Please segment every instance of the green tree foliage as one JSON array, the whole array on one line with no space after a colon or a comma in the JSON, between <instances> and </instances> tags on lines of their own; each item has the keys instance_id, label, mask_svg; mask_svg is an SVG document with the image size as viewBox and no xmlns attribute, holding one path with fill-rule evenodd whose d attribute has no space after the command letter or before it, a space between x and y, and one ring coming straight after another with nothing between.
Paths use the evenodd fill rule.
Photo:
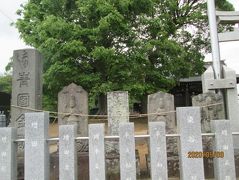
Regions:
<instances>
[{"instance_id":1,"label":"green tree foliage","mask_svg":"<svg viewBox=\"0 0 239 180\"><path fill-rule=\"evenodd\" d=\"M203 54L208 48L208 30L206 14L206 5L205 0L101 0L30 0L17 12L20 16L16 24L16 26L25 42L41 51L45 57L44 74L44 82L45 92L52 100L56 99L57 92L64 86L72 82L80 85L94 96L108 91L117 90L128 90L133 98L138 99L143 95L162 90L168 90L173 87L179 78L201 74L203 71ZM233 9L233 7L225 0L217 0L218 9Z\"/></svg>"},{"instance_id":2,"label":"green tree foliage","mask_svg":"<svg viewBox=\"0 0 239 180\"><path fill-rule=\"evenodd\" d=\"M12 80L12 76L8 74L4 74L6 75L0 76L0 92L3 92L11 94L11 88Z\"/></svg>"}]
</instances>

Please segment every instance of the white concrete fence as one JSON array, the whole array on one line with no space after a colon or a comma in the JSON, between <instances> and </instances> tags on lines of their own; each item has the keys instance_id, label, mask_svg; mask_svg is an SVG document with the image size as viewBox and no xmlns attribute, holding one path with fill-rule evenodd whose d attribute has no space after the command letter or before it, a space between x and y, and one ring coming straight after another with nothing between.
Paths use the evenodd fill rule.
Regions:
<instances>
[{"instance_id":1,"label":"white concrete fence","mask_svg":"<svg viewBox=\"0 0 239 180\"><path fill-rule=\"evenodd\" d=\"M77 156L75 144L77 140L84 139L89 141L89 175L91 180L106 180L105 159L105 139L119 139L120 155L120 172L121 180L136 180L135 138L149 138L151 171L151 180L168 180L166 140L167 137L179 137L180 178L184 180L200 180L205 179L204 175L203 158L207 153L203 152L202 141L202 136L210 136L214 137L214 154L209 154L214 157L215 178L222 180L236 180L233 140L232 136L238 135L238 132L231 132L230 124L230 120L213 120L211 123L212 133L202 134L201 130L200 107L185 107L176 109L178 134L165 134L165 122L149 122L149 135L134 135L134 123L121 123L119 127L119 136L105 136L104 131L104 124L89 124L89 137L76 137L76 127L73 125L61 125L59 128L59 138L48 138L49 115L47 112L29 113L25 114L25 139L17 139L17 133L15 128L8 127L4 128L0 128L0 180L17 180L17 142L25 141L24 177L25 180L49 180L50 176L49 157L49 152L48 143L51 141L59 141L59 180L77 180Z\"/></svg>"}]
</instances>

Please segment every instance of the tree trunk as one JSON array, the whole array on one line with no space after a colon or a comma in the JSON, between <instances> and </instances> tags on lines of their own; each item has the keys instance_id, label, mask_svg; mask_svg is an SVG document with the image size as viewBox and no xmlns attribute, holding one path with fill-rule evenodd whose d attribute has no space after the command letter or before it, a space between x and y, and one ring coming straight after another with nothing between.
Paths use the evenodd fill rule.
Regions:
<instances>
[{"instance_id":1,"label":"tree trunk","mask_svg":"<svg viewBox=\"0 0 239 180\"><path fill-rule=\"evenodd\" d=\"M100 94L98 98L98 105L97 103L98 108L97 115L106 115L107 113L107 96L104 94Z\"/></svg>"}]
</instances>

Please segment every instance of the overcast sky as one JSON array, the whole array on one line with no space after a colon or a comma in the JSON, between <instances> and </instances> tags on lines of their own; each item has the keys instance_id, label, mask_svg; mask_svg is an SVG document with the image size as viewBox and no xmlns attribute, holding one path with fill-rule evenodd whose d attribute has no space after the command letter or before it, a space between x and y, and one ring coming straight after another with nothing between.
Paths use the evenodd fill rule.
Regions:
<instances>
[{"instance_id":1,"label":"overcast sky","mask_svg":"<svg viewBox=\"0 0 239 180\"><path fill-rule=\"evenodd\" d=\"M0 74L3 74L5 71L5 66L8 64L9 60L13 53L13 50L18 49L26 48L27 47L24 43L19 37L18 31L12 26L10 26L10 22L15 22L17 18L16 11L20 6L21 3L24 3L28 1L26 0L1 0L0 3ZM221 50L221 59L225 59L228 66L229 67L233 68L239 75L239 42L231 42L229 43L222 43L220 44ZM228 0L232 3L233 3L236 10L239 10L239 0ZM208 59L212 58L210 54L207 58Z\"/></svg>"}]
</instances>

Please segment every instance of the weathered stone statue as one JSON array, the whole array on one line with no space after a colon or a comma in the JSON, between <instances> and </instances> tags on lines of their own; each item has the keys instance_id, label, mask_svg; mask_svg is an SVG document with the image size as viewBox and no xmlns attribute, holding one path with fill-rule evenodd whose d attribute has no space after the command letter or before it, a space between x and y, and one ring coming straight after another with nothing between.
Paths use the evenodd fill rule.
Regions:
<instances>
[{"instance_id":1,"label":"weathered stone statue","mask_svg":"<svg viewBox=\"0 0 239 180\"><path fill-rule=\"evenodd\" d=\"M88 134L88 117L85 115L88 115L88 93L80 86L75 85L77 84L71 83L70 85L63 88L58 94L58 121L60 125L65 124L76 124L77 126L77 134L80 136L87 136Z\"/></svg>"},{"instance_id":2,"label":"weathered stone statue","mask_svg":"<svg viewBox=\"0 0 239 180\"><path fill-rule=\"evenodd\" d=\"M73 83L71 83L71 84L63 88L58 94L58 124L60 125L71 124L75 124L77 127L77 136L81 136L85 137L88 136L88 94L82 87L77 85ZM84 140L77 140L76 143L77 154L78 170L78 178L81 179L89 179L89 154L88 156L89 146L88 141ZM57 166L60 165L56 163L58 160L58 154L56 153L54 161ZM84 164L84 166L81 165Z\"/></svg>"},{"instance_id":3,"label":"weathered stone statue","mask_svg":"<svg viewBox=\"0 0 239 180\"><path fill-rule=\"evenodd\" d=\"M176 130L175 115L174 103L174 99L173 95L167 93L161 92L157 92L157 93L149 95L148 96L148 115L149 113L148 120L149 122L164 121L166 124L166 130Z\"/></svg>"},{"instance_id":4,"label":"weathered stone statue","mask_svg":"<svg viewBox=\"0 0 239 180\"><path fill-rule=\"evenodd\" d=\"M207 92L209 93L198 94L200 95L195 96L192 98L192 102L193 106L200 106L201 108L201 115L202 131L203 133L210 132L211 132L210 123L211 120L225 119L225 114L222 95L217 94L212 92Z\"/></svg>"}]
</instances>

